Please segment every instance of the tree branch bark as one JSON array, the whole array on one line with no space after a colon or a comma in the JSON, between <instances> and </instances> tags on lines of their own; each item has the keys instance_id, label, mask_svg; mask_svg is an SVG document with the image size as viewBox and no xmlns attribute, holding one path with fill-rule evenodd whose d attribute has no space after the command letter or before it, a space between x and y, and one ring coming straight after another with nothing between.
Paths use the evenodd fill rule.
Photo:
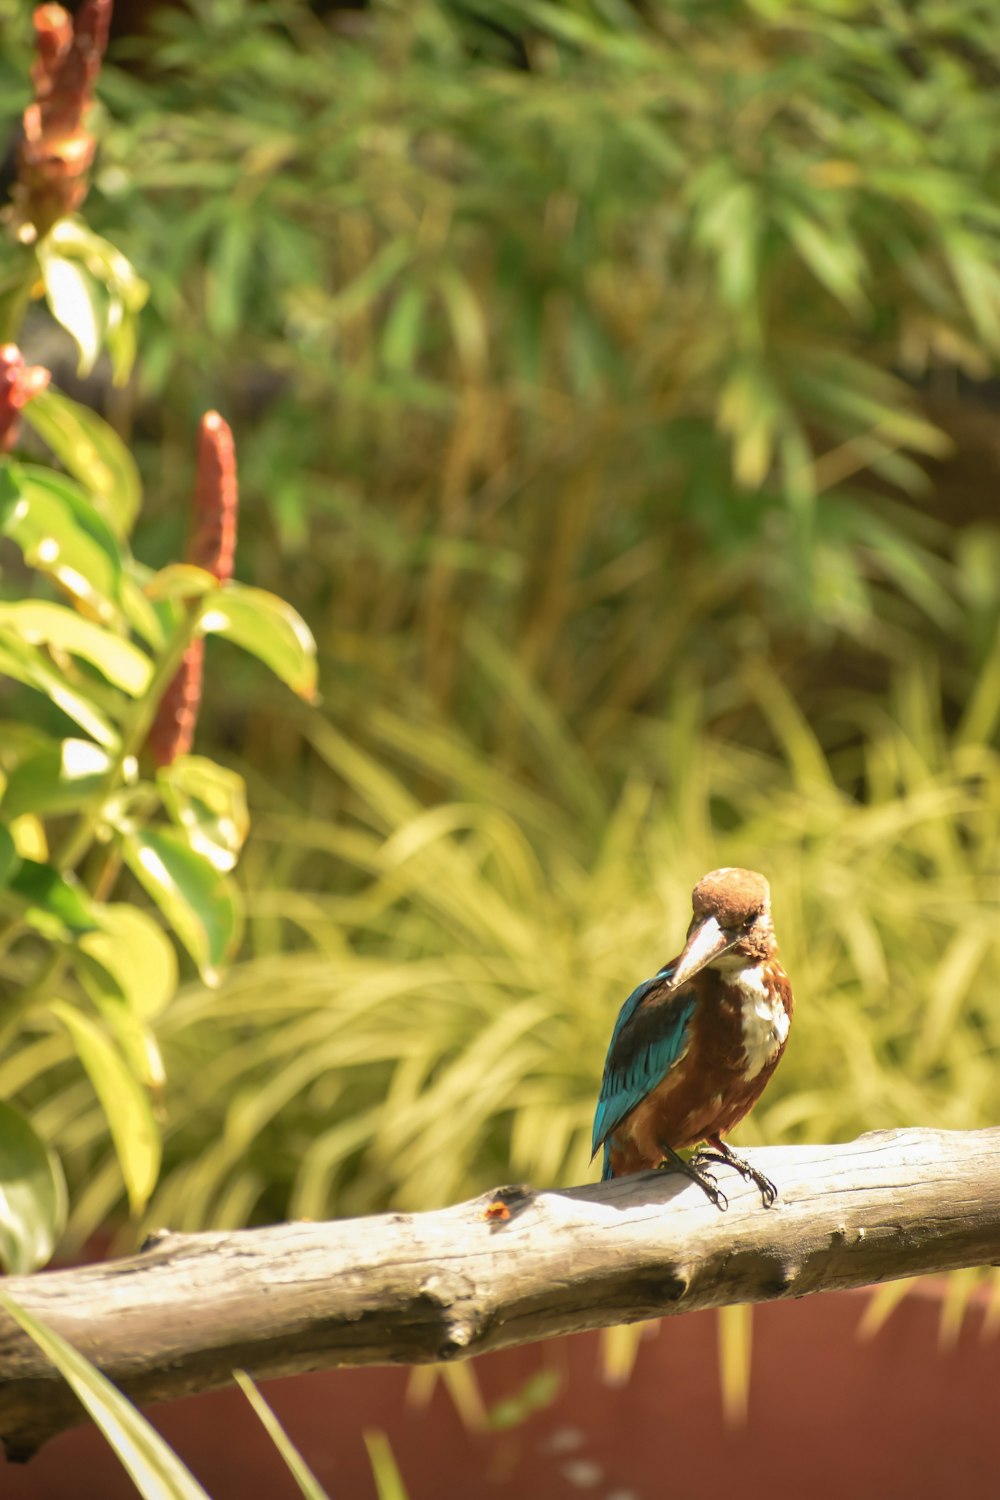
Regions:
<instances>
[{"instance_id":1,"label":"tree branch bark","mask_svg":"<svg viewBox=\"0 0 1000 1500\"><path fill-rule=\"evenodd\" d=\"M731 1205L723 1215L680 1175L655 1173L561 1191L506 1188L440 1211L319 1224L297 1223L237 1232L154 1236L139 1255L90 1267L6 1279L5 1288L17 1302L55 1328L140 1404L225 1385L235 1366L265 1378L342 1365L442 1361L560 1334L702 1308L855 1287L911 1275L1000 1261L1000 1130L946 1132L915 1130L869 1134L849 1144L756 1150L752 1160L779 1185L779 1203L766 1211L757 1192L724 1166L718 1171ZM22 1458L83 1415L74 1398L31 1341L3 1313L0 1317L0 1434L10 1457Z\"/></svg>"}]
</instances>

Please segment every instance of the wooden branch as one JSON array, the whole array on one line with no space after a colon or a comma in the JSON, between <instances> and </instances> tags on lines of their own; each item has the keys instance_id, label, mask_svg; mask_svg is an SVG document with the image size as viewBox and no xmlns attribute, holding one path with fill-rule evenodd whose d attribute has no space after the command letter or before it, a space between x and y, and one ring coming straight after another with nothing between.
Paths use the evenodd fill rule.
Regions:
<instances>
[{"instance_id":1,"label":"wooden branch","mask_svg":"<svg viewBox=\"0 0 1000 1500\"><path fill-rule=\"evenodd\" d=\"M264 1378L340 1365L442 1361L560 1334L701 1308L847 1288L922 1273L1000 1261L1000 1128L973 1132L904 1131L869 1134L850 1144L757 1150L752 1159L779 1185L779 1203L765 1211L758 1193L725 1167L717 1169L731 1206L723 1215L681 1176L655 1173L562 1191L503 1188L476 1200L439 1211L318 1224L296 1223L240 1232L155 1236L139 1255L90 1267L6 1279L9 1295L59 1331L140 1404L226 1384L237 1366ZM5 1314L0 1317L0 1434L10 1457L27 1458L48 1437L82 1418L74 1397L20 1329Z\"/></svg>"}]
</instances>

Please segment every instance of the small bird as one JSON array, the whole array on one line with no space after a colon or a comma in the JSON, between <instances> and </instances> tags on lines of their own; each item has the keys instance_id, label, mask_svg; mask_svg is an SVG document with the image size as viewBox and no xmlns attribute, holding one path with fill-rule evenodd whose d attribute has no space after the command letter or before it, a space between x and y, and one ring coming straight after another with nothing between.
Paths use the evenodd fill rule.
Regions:
<instances>
[{"instance_id":1,"label":"small bird","mask_svg":"<svg viewBox=\"0 0 1000 1500\"><path fill-rule=\"evenodd\" d=\"M705 1162L725 1162L759 1188L765 1208L778 1198L773 1182L724 1144L723 1138L748 1112L762 1093L785 1049L793 1010L792 988L777 956L767 879L755 871L725 867L703 876L692 892L693 915L683 952L633 991L620 1010L610 1041L593 1128L593 1155L604 1145L602 1180L659 1167L677 1169L698 1183L714 1205L723 1211L729 1204ZM688 1162L677 1153L704 1141L710 1147Z\"/></svg>"}]
</instances>

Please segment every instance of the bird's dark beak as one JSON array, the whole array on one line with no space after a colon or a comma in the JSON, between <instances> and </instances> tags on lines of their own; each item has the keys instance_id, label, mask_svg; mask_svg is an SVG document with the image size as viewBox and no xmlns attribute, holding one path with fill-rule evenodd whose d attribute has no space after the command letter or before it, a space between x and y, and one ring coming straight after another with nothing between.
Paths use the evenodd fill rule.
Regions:
<instances>
[{"instance_id":1,"label":"bird's dark beak","mask_svg":"<svg viewBox=\"0 0 1000 1500\"><path fill-rule=\"evenodd\" d=\"M678 989L737 942L740 936L739 931L730 931L721 927L714 915L703 919L690 933L686 944L670 977L671 989Z\"/></svg>"}]
</instances>

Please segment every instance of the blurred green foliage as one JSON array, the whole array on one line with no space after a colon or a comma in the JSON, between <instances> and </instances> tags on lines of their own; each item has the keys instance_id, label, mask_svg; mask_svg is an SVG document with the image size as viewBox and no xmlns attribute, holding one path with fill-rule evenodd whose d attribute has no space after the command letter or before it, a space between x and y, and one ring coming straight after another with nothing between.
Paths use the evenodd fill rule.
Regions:
<instances>
[{"instance_id":1,"label":"blurred green foliage","mask_svg":"<svg viewBox=\"0 0 1000 1500\"><path fill-rule=\"evenodd\" d=\"M878 0L386 0L320 21L301 0L192 0L161 12L102 77L103 147L87 214L149 280L137 382L110 413L154 481L136 545L154 562L175 555L190 472L185 435L205 405L222 408L238 435L242 484L241 575L292 598L319 636L325 706L269 720L258 679L216 677L202 744L236 745L261 816L242 868L250 919L242 957L217 992L192 983L162 1018L169 1068L164 1172L151 1217L180 1226L435 1203L507 1177L580 1178L605 1043L620 999L680 945L693 879L723 862L766 870L799 1007L788 1054L745 1136L805 1140L902 1122L970 1126L997 1118L1000 771L1000 531L988 511L961 525L927 476L950 442L928 413L927 392L988 380L1000 356L999 19L991 0L901 6ZM0 1090L35 1102L76 1186L72 1224L80 1234L115 1211L122 1190L92 1096L48 1038L36 1057L0 1060Z\"/></svg>"}]
</instances>

